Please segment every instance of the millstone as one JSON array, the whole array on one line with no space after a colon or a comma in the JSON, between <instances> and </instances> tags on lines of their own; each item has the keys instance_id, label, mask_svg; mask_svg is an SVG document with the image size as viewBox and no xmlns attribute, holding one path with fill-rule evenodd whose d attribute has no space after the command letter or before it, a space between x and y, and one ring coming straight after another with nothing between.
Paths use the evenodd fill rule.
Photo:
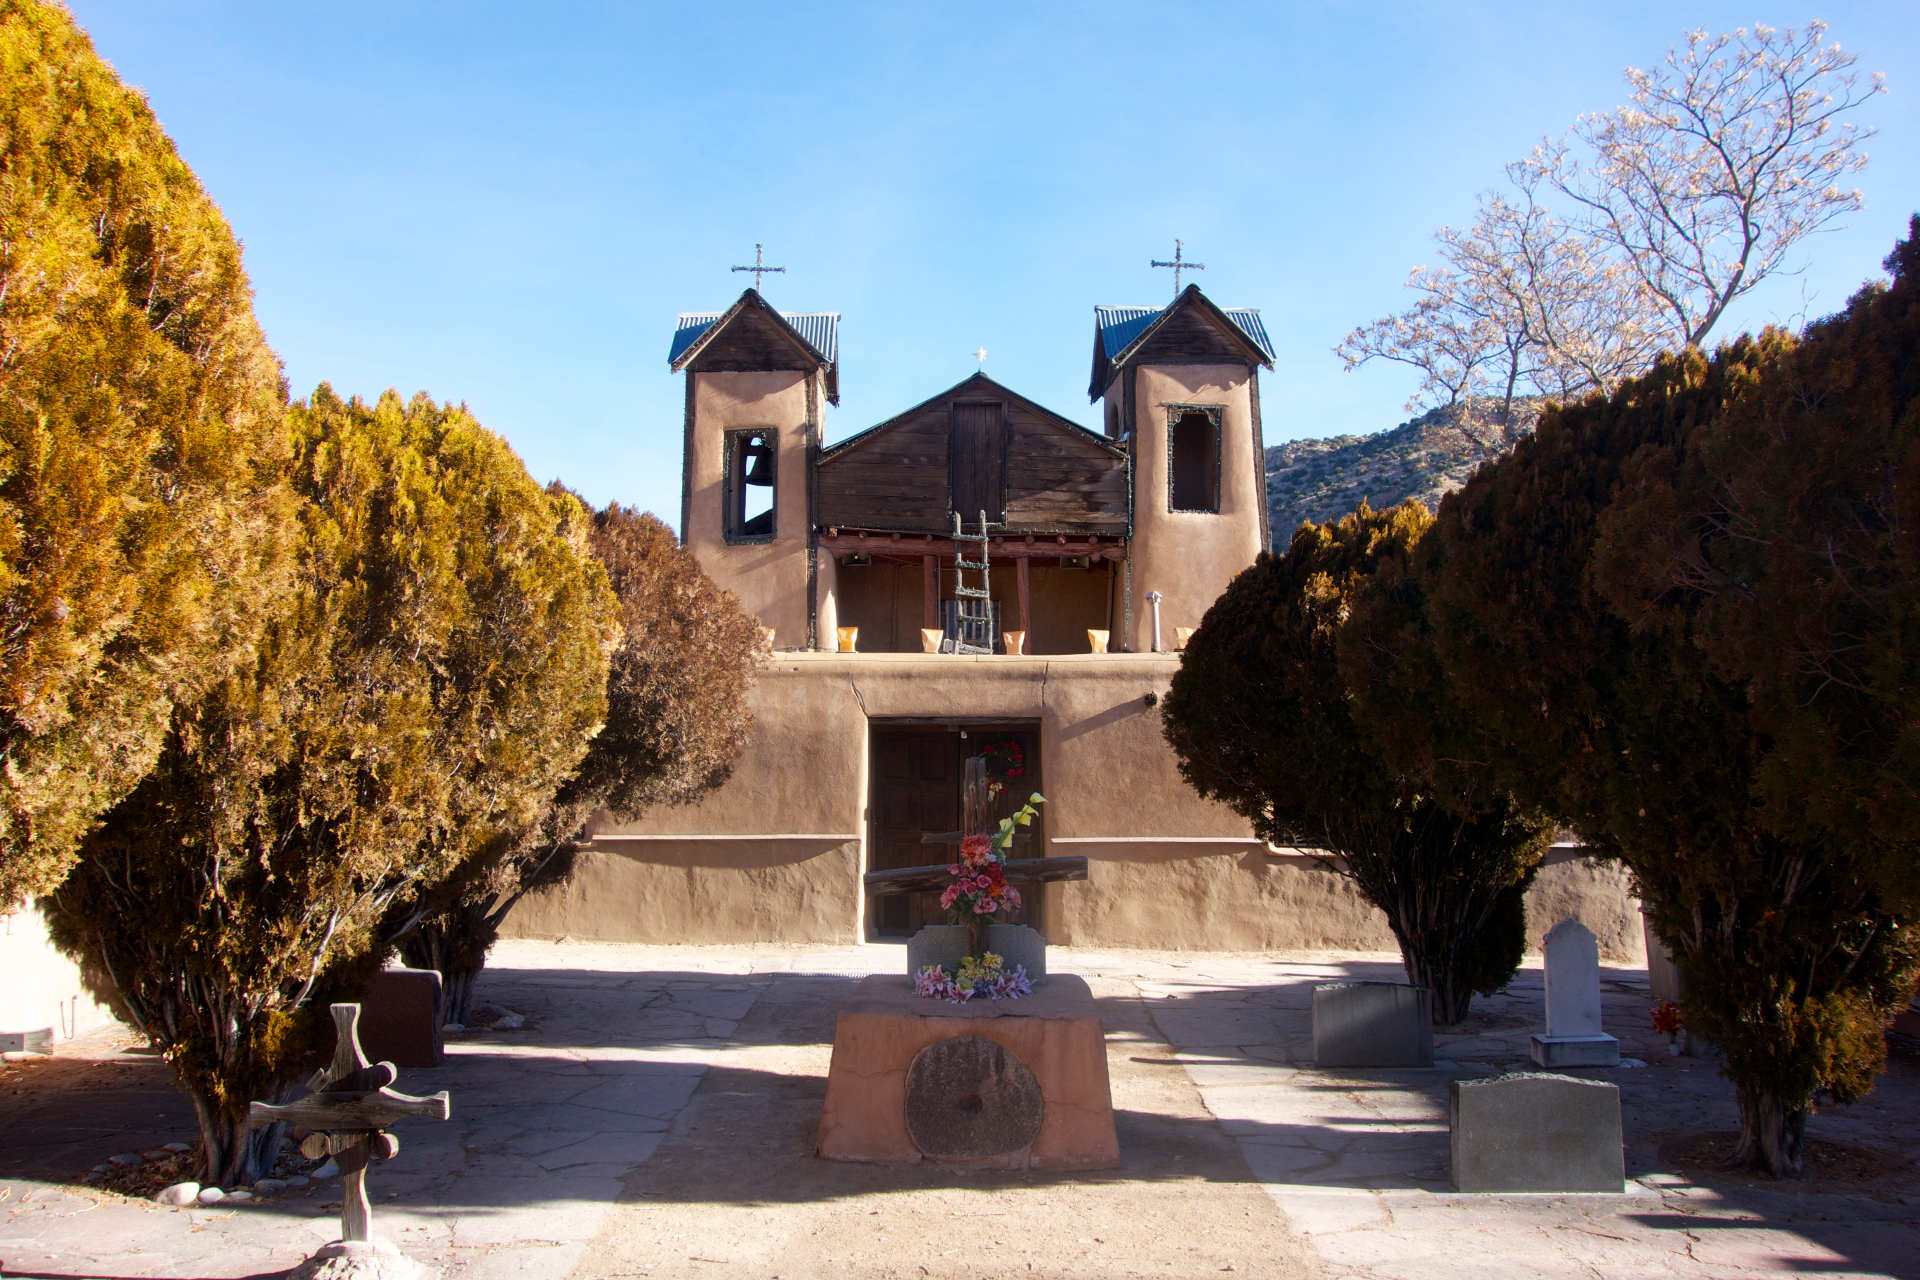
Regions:
<instances>
[{"instance_id":1,"label":"millstone","mask_svg":"<svg viewBox=\"0 0 1920 1280\"><path fill-rule=\"evenodd\" d=\"M1034 1075L1026 1065L1000 1045L981 1037L963 1034L932 1043L916 1054L907 1074L904 1109L908 1137L925 1156L936 1158L976 1158L1010 1154L1031 1145L1038 1135L1044 1115L1044 1098Z\"/></svg>"}]
</instances>

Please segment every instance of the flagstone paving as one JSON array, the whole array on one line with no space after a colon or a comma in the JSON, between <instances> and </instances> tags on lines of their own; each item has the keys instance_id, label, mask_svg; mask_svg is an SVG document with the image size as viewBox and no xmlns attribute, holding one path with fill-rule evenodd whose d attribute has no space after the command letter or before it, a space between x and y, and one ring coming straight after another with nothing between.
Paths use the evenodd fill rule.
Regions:
<instances>
[{"instance_id":1,"label":"flagstone paving","mask_svg":"<svg viewBox=\"0 0 1920 1280\"><path fill-rule=\"evenodd\" d=\"M400 1074L407 1093L453 1092L451 1121L402 1123L400 1156L369 1171L376 1232L451 1276L758 1275L1132 1275L1232 1269L1252 1275L1494 1280L1510 1276L1920 1276L1920 1168L1902 1163L1920 1126L1920 1062L1901 1052L1871 1098L1812 1119L1812 1142L1845 1144L1856 1158L1849 1176L1785 1188L1738 1176L1687 1173L1671 1156L1680 1138L1737 1127L1730 1092L1709 1058L1673 1057L1650 1028L1644 972L1602 969L1604 1015L1627 1063L1576 1072L1621 1086L1629 1181L1622 1195L1466 1196L1448 1187L1447 1083L1524 1067L1543 1004L1537 960L1500 996L1478 1000L1464 1029L1438 1035L1433 1069L1316 1071L1311 1063L1311 993L1315 981L1400 978L1393 956L1054 951L1052 966L1088 976L1106 1022L1125 1167L1106 1175L962 1174L823 1165L809 1153L836 1003L861 975L904 968L902 948L671 948L504 942L480 998L525 1015L522 1028L452 1037L444 1067ZM282 1271L337 1233L338 1183L322 1182L239 1207L171 1209L92 1192L73 1180L105 1156L192 1137L191 1113L131 1037L104 1033L62 1047L55 1061L0 1068L0 1268L5 1276L242 1277ZM971 1251L946 1238L962 1202L992 1227ZM1098 1223L1153 1231L1122 1256Z\"/></svg>"}]
</instances>

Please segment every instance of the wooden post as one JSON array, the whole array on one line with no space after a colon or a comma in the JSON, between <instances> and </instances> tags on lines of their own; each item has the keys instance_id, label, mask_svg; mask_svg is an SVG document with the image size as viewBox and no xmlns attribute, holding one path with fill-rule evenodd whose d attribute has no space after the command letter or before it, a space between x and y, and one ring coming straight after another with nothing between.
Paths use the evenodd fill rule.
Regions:
<instances>
[{"instance_id":1,"label":"wooden post","mask_svg":"<svg viewBox=\"0 0 1920 1280\"><path fill-rule=\"evenodd\" d=\"M923 627L927 629L935 629L941 626L939 615L938 558L932 555L926 555L922 557L923 569Z\"/></svg>"},{"instance_id":2,"label":"wooden post","mask_svg":"<svg viewBox=\"0 0 1920 1280\"><path fill-rule=\"evenodd\" d=\"M992 821L992 796L987 784L985 756L968 757L964 763L963 835L989 834ZM968 955L986 954L989 917L975 914L968 919Z\"/></svg>"},{"instance_id":3,"label":"wooden post","mask_svg":"<svg viewBox=\"0 0 1920 1280\"><path fill-rule=\"evenodd\" d=\"M1023 556L1017 560L1017 598L1019 626L1022 637L1022 652L1026 652L1028 639L1031 635L1029 582L1031 557Z\"/></svg>"}]
</instances>

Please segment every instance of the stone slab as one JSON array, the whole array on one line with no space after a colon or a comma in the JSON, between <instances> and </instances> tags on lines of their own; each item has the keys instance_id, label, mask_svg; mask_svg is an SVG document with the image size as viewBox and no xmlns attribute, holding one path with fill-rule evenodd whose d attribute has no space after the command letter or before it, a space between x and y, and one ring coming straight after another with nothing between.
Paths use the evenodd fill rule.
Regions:
<instances>
[{"instance_id":1,"label":"stone slab","mask_svg":"<svg viewBox=\"0 0 1920 1280\"><path fill-rule=\"evenodd\" d=\"M1536 1033L1531 1038L1531 1056L1536 1065L1552 1070L1574 1067L1617 1067L1620 1063L1619 1043L1615 1037L1605 1034L1581 1036L1550 1036Z\"/></svg>"},{"instance_id":2,"label":"stone slab","mask_svg":"<svg viewBox=\"0 0 1920 1280\"><path fill-rule=\"evenodd\" d=\"M1619 1088L1611 1083L1543 1073L1516 1073L1485 1080L1454 1080L1450 1086L1451 1175L1455 1189L1465 1192L1624 1192L1624 1161Z\"/></svg>"},{"instance_id":3,"label":"stone slab","mask_svg":"<svg viewBox=\"0 0 1920 1280\"><path fill-rule=\"evenodd\" d=\"M1002 956L1005 968L1024 966L1031 981L1037 985L1047 978L1046 954L1047 950L1047 939L1033 928L1024 925L995 923L989 926L988 943L990 950Z\"/></svg>"},{"instance_id":4,"label":"stone slab","mask_svg":"<svg viewBox=\"0 0 1920 1280\"><path fill-rule=\"evenodd\" d=\"M1111 1168L1119 1164L1103 1033L1089 987L1078 975L1058 975L1023 1000L952 1003L915 997L910 981L895 975L873 975L861 981L839 1011L817 1143L817 1154L828 1159L881 1163L917 1163L928 1159L908 1133L906 1109L909 1071L920 1052L936 1042L971 1035L997 1044L1032 1073L1044 1103L1041 1124L1030 1146L996 1156L939 1160L944 1164L1007 1168L1082 1169Z\"/></svg>"},{"instance_id":5,"label":"stone slab","mask_svg":"<svg viewBox=\"0 0 1920 1280\"><path fill-rule=\"evenodd\" d=\"M1433 1062L1433 1038L1430 991L1426 988L1387 982L1357 982L1315 985L1312 1010L1314 1062L1317 1066L1364 1067L1432 1066Z\"/></svg>"},{"instance_id":6,"label":"stone slab","mask_svg":"<svg viewBox=\"0 0 1920 1280\"><path fill-rule=\"evenodd\" d=\"M951 970L957 968L966 953L968 932L964 925L925 925L907 941L907 974L910 978L931 963ZM988 949L1002 956L1006 968L1022 965L1036 985L1046 978L1046 938L1029 926L996 923L989 926Z\"/></svg>"},{"instance_id":7,"label":"stone slab","mask_svg":"<svg viewBox=\"0 0 1920 1280\"><path fill-rule=\"evenodd\" d=\"M391 1061L398 1069L438 1068L443 1058L441 974L433 970L395 967L379 970L369 982L360 1002L359 1039L369 1062Z\"/></svg>"},{"instance_id":8,"label":"stone slab","mask_svg":"<svg viewBox=\"0 0 1920 1280\"><path fill-rule=\"evenodd\" d=\"M1562 919L1545 936L1543 945L1546 1036L1557 1038L1583 1038L1603 1034L1600 991L1598 945L1594 934L1575 918Z\"/></svg>"}]
</instances>

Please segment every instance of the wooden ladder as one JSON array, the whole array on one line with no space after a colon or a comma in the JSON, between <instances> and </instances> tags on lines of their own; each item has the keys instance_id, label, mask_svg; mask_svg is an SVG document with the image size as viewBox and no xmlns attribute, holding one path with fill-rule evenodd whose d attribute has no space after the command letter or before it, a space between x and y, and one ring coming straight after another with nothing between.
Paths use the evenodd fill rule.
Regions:
<instances>
[{"instance_id":1,"label":"wooden ladder","mask_svg":"<svg viewBox=\"0 0 1920 1280\"><path fill-rule=\"evenodd\" d=\"M955 634L952 652L959 654L992 654L993 646L988 523L983 509L979 516L979 534L966 534L959 512L953 513L953 534L955 565ZM969 585L969 573L978 573L978 587ZM968 560L970 546L977 547L977 560Z\"/></svg>"}]
</instances>

